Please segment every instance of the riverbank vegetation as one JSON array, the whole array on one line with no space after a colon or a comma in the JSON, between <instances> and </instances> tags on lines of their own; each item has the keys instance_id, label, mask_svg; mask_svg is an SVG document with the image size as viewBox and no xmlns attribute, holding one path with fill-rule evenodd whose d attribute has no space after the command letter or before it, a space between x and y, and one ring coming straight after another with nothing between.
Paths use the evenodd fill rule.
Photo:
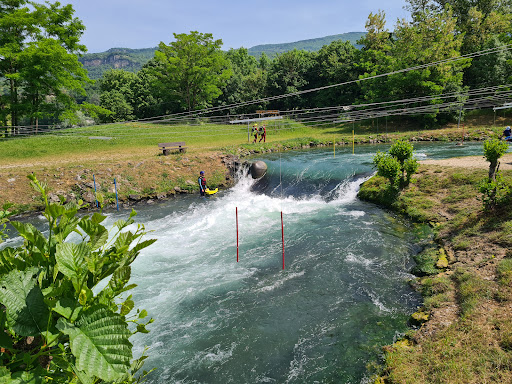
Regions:
<instances>
[{"instance_id":1,"label":"riverbank vegetation","mask_svg":"<svg viewBox=\"0 0 512 384\"><path fill-rule=\"evenodd\" d=\"M433 241L416 257L417 265L412 272L419 276L412 284L424 295L424 306L411 316L411 323L415 328L406 334L403 339L385 349L385 373L377 380L388 383L471 383L492 382L499 383L512 381L512 364L510 304L512 300L511 279L511 235L512 212L508 208L512 197L510 193L497 205L490 207L486 202L485 193L480 193L481 183L489 180L489 172L483 169L421 165L417 174L411 178L411 183L393 200L388 199L386 186L389 182L385 177L377 176L362 185L359 196L402 213L417 223L429 223L435 233ZM503 184L512 187L512 171L500 171Z\"/></svg>"}]
</instances>

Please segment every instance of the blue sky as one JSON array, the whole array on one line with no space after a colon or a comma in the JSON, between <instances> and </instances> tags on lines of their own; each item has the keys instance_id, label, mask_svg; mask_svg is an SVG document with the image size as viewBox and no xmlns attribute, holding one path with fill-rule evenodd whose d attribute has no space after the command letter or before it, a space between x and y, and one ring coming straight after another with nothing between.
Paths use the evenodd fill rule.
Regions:
<instances>
[{"instance_id":1,"label":"blue sky","mask_svg":"<svg viewBox=\"0 0 512 384\"><path fill-rule=\"evenodd\" d=\"M224 49L244 47L248 48L262 44L285 43L349 32L364 31L364 26L370 12L382 10L386 13L387 26L391 31L398 18L408 18L408 12L403 9L406 4L406 0L337 0L259 0L255 1L233 0L211 1L195 0L60 0L61 4L72 4L75 10L75 16L84 22L86 29L81 41L86 45L89 53L102 52L112 47L143 48L155 47L162 41L167 44L173 40L173 33L188 33L193 30L203 33L212 33L215 39L222 39Z\"/></svg>"}]
</instances>

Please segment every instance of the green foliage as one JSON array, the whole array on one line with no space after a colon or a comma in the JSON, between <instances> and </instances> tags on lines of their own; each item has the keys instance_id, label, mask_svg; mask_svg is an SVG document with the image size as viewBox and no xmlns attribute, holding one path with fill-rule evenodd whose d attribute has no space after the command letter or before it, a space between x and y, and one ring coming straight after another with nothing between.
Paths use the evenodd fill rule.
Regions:
<instances>
[{"instance_id":1,"label":"green foliage","mask_svg":"<svg viewBox=\"0 0 512 384\"><path fill-rule=\"evenodd\" d=\"M402 140L397 140L390 148L388 153L377 152L373 159L373 163L376 168L379 175L388 179L392 187L397 189L402 188L410 182L411 177L418 169L419 165L413 157L413 146L409 142Z\"/></svg>"},{"instance_id":2,"label":"green foliage","mask_svg":"<svg viewBox=\"0 0 512 384\"><path fill-rule=\"evenodd\" d=\"M7 331L0 334L0 344L7 352L0 354L1 378L32 380L44 371L44 377L54 383L75 382L91 383L120 381L135 382L134 374L142 365L145 355L132 362L132 345L128 339L136 332L147 332L146 325L152 322L143 320L148 312L137 310L137 314L128 318L135 304L125 293L136 286L129 283L132 263L142 249L152 244L156 240L141 240L146 233L144 225L138 224L135 231L127 229L134 224L135 210L130 215L128 219L115 222L115 231L111 232L101 224L107 217L99 213L77 217L79 205L49 204L46 194L47 188L37 180L34 175L29 175L32 185L40 192L45 203L44 216L48 222L48 236L44 235L30 223L10 222L24 240L23 245L15 248L8 247L0 251L0 303L5 311L0 311L0 326ZM30 350L18 347L27 342L27 337L31 337ZM80 235L81 241L69 241L72 233ZM128 322L135 323L135 332L129 331ZM102 281L108 282L102 289L98 284Z\"/></svg>"},{"instance_id":3,"label":"green foliage","mask_svg":"<svg viewBox=\"0 0 512 384\"><path fill-rule=\"evenodd\" d=\"M399 161L389 153L385 153L378 151L376 155L374 156L373 161L374 166L377 168L378 174L380 176L387 178L391 186L398 189L400 178L401 169L401 165Z\"/></svg>"},{"instance_id":4,"label":"green foliage","mask_svg":"<svg viewBox=\"0 0 512 384\"><path fill-rule=\"evenodd\" d=\"M489 167L488 178L480 183L479 190L482 194L481 200L482 199L485 209L491 210L503 205L510 200L510 188L509 184L505 182L501 174L498 170L498 160L505 154L508 149L508 145L507 142L496 139L492 139L490 140L486 140L483 145L484 158L490 163Z\"/></svg>"},{"instance_id":5,"label":"green foliage","mask_svg":"<svg viewBox=\"0 0 512 384\"><path fill-rule=\"evenodd\" d=\"M161 42L158 49L155 53L155 65L152 69L152 74L158 79L156 83L164 101L177 104L183 109L189 111L210 106L212 101L222 93L220 89L232 75L228 62L221 50L222 40L214 40L212 35L193 31L189 34L174 34L176 41L167 45Z\"/></svg>"},{"instance_id":6,"label":"green foliage","mask_svg":"<svg viewBox=\"0 0 512 384\"><path fill-rule=\"evenodd\" d=\"M0 16L0 70L6 91L2 98L2 102L9 115L12 126L17 127L25 116L33 125L41 118L50 118L60 114L63 108L69 108L73 102L68 91L83 92L83 83L87 81L86 72L78 61L77 53L85 51L85 46L79 44L79 39L85 28L81 21L73 16L73 9L71 5L52 4L48 2L43 4L21 0L2 5ZM6 125L6 115L2 115L3 125ZM16 127L11 133L17 133Z\"/></svg>"},{"instance_id":7,"label":"green foliage","mask_svg":"<svg viewBox=\"0 0 512 384\"><path fill-rule=\"evenodd\" d=\"M497 172L492 180L487 179L483 180L479 186L479 190L482 195L481 199L486 210L493 210L510 202L511 197L510 194L510 185L502 178L501 172Z\"/></svg>"},{"instance_id":8,"label":"green foliage","mask_svg":"<svg viewBox=\"0 0 512 384\"><path fill-rule=\"evenodd\" d=\"M484 158L492 164L495 163L505 154L508 149L508 145L506 141L502 141L497 139L493 139L489 140L486 140L483 145Z\"/></svg>"}]
</instances>

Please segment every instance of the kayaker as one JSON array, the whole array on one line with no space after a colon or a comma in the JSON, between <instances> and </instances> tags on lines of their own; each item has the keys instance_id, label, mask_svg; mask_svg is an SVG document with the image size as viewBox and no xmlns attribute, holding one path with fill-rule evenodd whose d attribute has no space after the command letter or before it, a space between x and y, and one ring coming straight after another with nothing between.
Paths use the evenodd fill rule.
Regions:
<instances>
[{"instance_id":1,"label":"kayaker","mask_svg":"<svg viewBox=\"0 0 512 384\"><path fill-rule=\"evenodd\" d=\"M200 171L200 175L198 179L198 182L201 196L205 196L205 192L207 188L206 184L206 180L204 176L204 171Z\"/></svg>"}]
</instances>

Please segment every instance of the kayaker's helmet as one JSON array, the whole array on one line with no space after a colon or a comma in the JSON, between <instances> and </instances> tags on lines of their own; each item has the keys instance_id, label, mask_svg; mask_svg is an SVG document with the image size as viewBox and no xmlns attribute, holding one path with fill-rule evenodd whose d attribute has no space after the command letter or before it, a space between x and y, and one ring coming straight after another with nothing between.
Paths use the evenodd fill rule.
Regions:
<instances>
[{"instance_id":1,"label":"kayaker's helmet","mask_svg":"<svg viewBox=\"0 0 512 384\"><path fill-rule=\"evenodd\" d=\"M200 175L204 175L204 171L200 171Z\"/></svg>"}]
</instances>

